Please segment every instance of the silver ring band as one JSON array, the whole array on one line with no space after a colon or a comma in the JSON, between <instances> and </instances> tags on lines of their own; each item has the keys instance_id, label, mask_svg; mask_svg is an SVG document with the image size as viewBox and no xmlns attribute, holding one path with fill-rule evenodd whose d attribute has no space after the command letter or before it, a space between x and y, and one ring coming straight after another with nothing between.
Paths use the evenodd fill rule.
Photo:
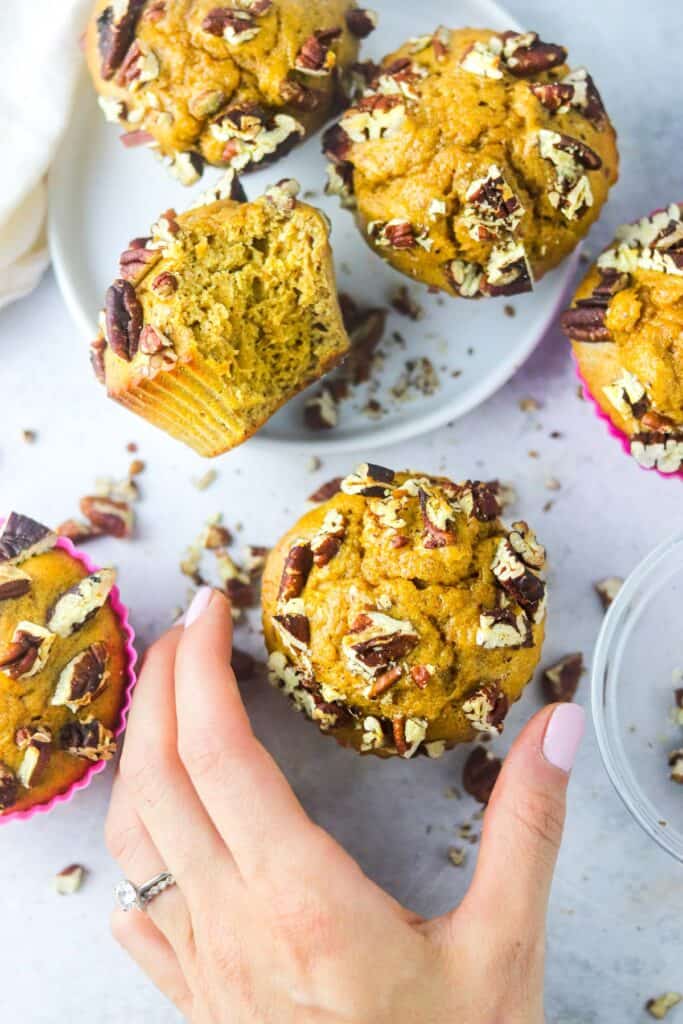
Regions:
<instances>
[{"instance_id":1,"label":"silver ring band","mask_svg":"<svg viewBox=\"0 0 683 1024\"><path fill-rule=\"evenodd\" d=\"M130 880L123 880L115 887L114 895L119 907L125 912L136 909L144 912L151 901L168 888L176 884L174 877L168 872L162 872L140 886L135 886Z\"/></svg>"}]
</instances>

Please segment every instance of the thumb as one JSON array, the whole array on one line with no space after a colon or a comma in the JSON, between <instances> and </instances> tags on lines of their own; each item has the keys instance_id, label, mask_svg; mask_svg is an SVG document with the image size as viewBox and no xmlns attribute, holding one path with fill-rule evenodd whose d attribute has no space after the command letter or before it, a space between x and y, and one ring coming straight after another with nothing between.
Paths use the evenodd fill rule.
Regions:
<instances>
[{"instance_id":1,"label":"thumb","mask_svg":"<svg viewBox=\"0 0 683 1024\"><path fill-rule=\"evenodd\" d=\"M516 936L528 934L530 927L537 936L543 934L549 894L565 821L566 793L569 777L585 728L585 712L576 704L564 703L550 706L533 717L511 748L495 786L485 817L480 850L475 875L466 899L471 912L497 922L497 926Z\"/></svg>"}]
</instances>

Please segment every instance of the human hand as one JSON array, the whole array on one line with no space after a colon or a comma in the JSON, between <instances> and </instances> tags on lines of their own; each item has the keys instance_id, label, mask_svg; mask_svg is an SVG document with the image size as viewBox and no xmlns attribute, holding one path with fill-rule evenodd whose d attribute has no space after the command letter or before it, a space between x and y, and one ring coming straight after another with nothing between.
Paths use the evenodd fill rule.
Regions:
<instances>
[{"instance_id":1,"label":"human hand","mask_svg":"<svg viewBox=\"0 0 683 1024\"><path fill-rule=\"evenodd\" d=\"M148 913L115 911L111 922L115 937L192 1024L229 1021L233 1024L394 1024L402 1020L424 1024L543 1024L544 917L563 826L568 777L583 730L583 711L571 703L545 708L530 721L508 754L485 817L477 868L469 890L457 909L428 922L404 908L363 874L356 862L306 815L281 771L253 733L230 666L232 617L224 595L204 587L197 595L182 626L174 627L149 649L141 671L106 827L108 846L128 878L140 884L167 868L178 882L149 904Z\"/></svg>"}]
</instances>

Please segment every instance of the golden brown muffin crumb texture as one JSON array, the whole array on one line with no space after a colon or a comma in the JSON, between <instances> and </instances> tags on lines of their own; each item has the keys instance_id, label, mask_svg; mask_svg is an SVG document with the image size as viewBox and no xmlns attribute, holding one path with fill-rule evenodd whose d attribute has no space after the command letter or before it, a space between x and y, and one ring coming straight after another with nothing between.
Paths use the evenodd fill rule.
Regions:
<instances>
[{"instance_id":1,"label":"golden brown muffin crumb texture","mask_svg":"<svg viewBox=\"0 0 683 1024\"><path fill-rule=\"evenodd\" d=\"M106 118L124 126L126 145L145 144L167 159L173 173L185 184L191 184L201 173L202 161L243 171L279 156L313 132L342 105L344 74L357 56L360 37L374 27L349 0L241 0L224 6L208 0L98 0L86 33L86 52L89 68Z\"/></svg>"},{"instance_id":2,"label":"golden brown muffin crumb texture","mask_svg":"<svg viewBox=\"0 0 683 1024\"><path fill-rule=\"evenodd\" d=\"M264 197L248 204L222 198L177 216L170 210L158 220L143 248L131 248L121 256L121 278L108 290L100 337L95 344L96 368L106 381L109 395L205 455L214 455L236 446L254 433L283 403L325 373L346 354L349 344L338 303L326 220L318 210L296 200L296 182L284 182L267 191Z\"/></svg>"},{"instance_id":3,"label":"golden brown muffin crumb texture","mask_svg":"<svg viewBox=\"0 0 683 1024\"><path fill-rule=\"evenodd\" d=\"M500 508L492 488L479 483L456 485L444 479L364 465L341 483L341 492L304 515L271 552L263 582L263 619L272 681L290 697L296 706L344 745L383 756L423 753L438 757L446 748L482 733L500 733L509 704L519 698L538 661L544 634L545 587L540 574L546 555L524 522L507 531L498 517Z\"/></svg>"},{"instance_id":4,"label":"golden brown muffin crumb texture","mask_svg":"<svg viewBox=\"0 0 683 1024\"><path fill-rule=\"evenodd\" d=\"M572 307L562 317L563 328L571 339L577 363L591 394L615 426L631 438L632 453L647 469L655 466L665 473L676 473L683 465L683 215L681 206L674 204L634 224L624 225L579 286Z\"/></svg>"},{"instance_id":5,"label":"golden brown muffin crumb texture","mask_svg":"<svg viewBox=\"0 0 683 1024\"><path fill-rule=\"evenodd\" d=\"M564 48L542 42L535 33L494 33L487 29L438 29L433 35L410 41L383 60L380 67L368 66L358 101L325 136L325 149L331 160L328 190L340 194L343 204L353 209L364 239L396 269L431 286L465 297L509 295L531 290L533 284L569 254L596 219L618 174L616 137L592 77L583 69L569 71Z\"/></svg>"},{"instance_id":6,"label":"golden brown muffin crumb texture","mask_svg":"<svg viewBox=\"0 0 683 1024\"><path fill-rule=\"evenodd\" d=\"M43 803L67 789L85 774L92 761L60 750L60 732L65 725L93 717L109 730L117 728L126 682L126 643L117 617L108 602L66 639L55 634L44 667L34 674L13 679L11 667L0 668L0 762L15 775L19 772L26 748L22 748L20 731L47 727L52 740L47 744L42 766L30 788L18 785L16 802L0 811L12 812ZM6 657L18 624L27 621L45 629L55 602L70 588L88 575L84 566L63 550L56 549L32 557L21 563L20 570L30 576L30 590L22 596L0 600L0 658ZM92 701L73 712L68 707L50 705L60 674L70 661L94 644L102 644L106 649L106 684Z\"/></svg>"}]
</instances>

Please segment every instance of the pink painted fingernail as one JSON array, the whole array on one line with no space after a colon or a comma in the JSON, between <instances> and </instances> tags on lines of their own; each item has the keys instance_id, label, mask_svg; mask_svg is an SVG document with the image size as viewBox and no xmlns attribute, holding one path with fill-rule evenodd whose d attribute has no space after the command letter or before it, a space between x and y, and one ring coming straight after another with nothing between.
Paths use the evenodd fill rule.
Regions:
<instances>
[{"instance_id":1,"label":"pink painted fingernail","mask_svg":"<svg viewBox=\"0 0 683 1024\"><path fill-rule=\"evenodd\" d=\"M565 703L557 706L551 716L546 729L542 747L543 754L547 761L553 765L568 773L571 771L585 730L585 712L579 705L571 703Z\"/></svg>"},{"instance_id":2,"label":"pink painted fingernail","mask_svg":"<svg viewBox=\"0 0 683 1024\"><path fill-rule=\"evenodd\" d=\"M208 586L201 586L195 595L186 613L184 622L185 628L189 628L192 624L196 622L209 605L212 595L212 588Z\"/></svg>"}]
</instances>

